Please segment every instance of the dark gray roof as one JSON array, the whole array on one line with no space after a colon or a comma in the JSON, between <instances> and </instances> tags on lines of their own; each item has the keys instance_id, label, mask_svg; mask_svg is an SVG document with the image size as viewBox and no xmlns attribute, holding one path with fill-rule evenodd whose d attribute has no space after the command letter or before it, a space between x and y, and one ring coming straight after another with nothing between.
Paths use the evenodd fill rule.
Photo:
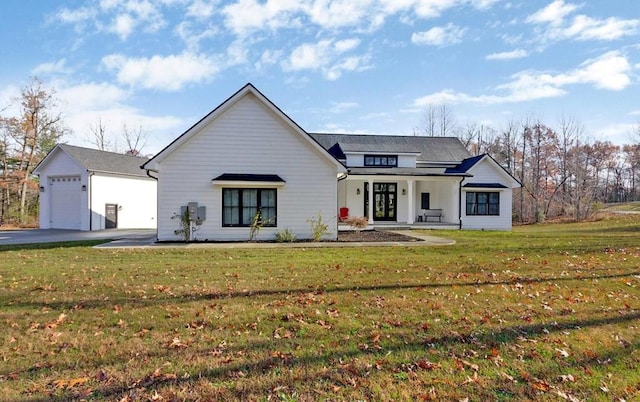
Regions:
<instances>
[{"instance_id":1,"label":"dark gray roof","mask_svg":"<svg viewBox=\"0 0 640 402\"><path fill-rule=\"evenodd\" d=\"M460 140L454 137L399 136L393 135L336 134L316 133L308 133L322 146L328 150L337 144L343 152L364 152L397 154L398 153L417 153L417 161L440 162L459 162L471 156Z\"/></svg>"},{"instance_id":2,"label":"dark gray roof","mask_svg":"<svg viewBox=\"0 0 640 402\"><path fill-rule=\"evenodd\" d=\"M443 171L439 173L430 168L408 168L402 167L398 168L394 167L390 168L362 167L353 167L349 168L349 175L379 175L402 176L471 176L465 173L447 173Z\"/></svg>"},{"instance_id":3,"label":"dark gray roof","mask_svg":"<svg viewBox=\"0 0 640 402\"><path fill-rule=\"evenodd\" d=\"M57 144L60 148L71 156L75 160L89 171L95 172L121 174L135 176L146 176L145 170L142 170L140 166L146 162L148 158L139 157L87 148L64 144Z\"/></svg>"}]
</instances>

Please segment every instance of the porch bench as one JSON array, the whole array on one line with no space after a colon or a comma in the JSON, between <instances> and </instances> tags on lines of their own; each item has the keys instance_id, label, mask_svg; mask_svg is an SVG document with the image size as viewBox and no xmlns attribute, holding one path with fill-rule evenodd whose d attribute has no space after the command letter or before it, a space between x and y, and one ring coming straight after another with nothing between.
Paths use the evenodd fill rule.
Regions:
<instances>
[{"instance_id":1,"label":"porch bench","mask_svg":"<svg viewBox=\"0 0 640 402\"><path fill-rule=\"evenodd\" d=\"M424 222L428 222L428 220L431 216L433 218L437 218L440 223L443 215L442 209L425 209L427 210L423 210L423 216Z\"/></svg>"}]
</instances>

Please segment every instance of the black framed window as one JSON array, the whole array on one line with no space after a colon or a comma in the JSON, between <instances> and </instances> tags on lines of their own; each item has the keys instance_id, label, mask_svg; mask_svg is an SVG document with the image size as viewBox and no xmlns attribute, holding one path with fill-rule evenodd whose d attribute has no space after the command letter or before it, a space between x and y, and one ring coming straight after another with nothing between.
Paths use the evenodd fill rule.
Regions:
<instances>
[{"instance_id":1,"label":"black framed window","mask_svg":"<svg viewBox=\"0 0 640 402\"><path fill-rule=\"evenodd\" d=\"M259 212L263 227L276 227L277 205L277 189L245 188L222 188L222 225L225 227L247 227L251 225L255 215Z\"/></svg>"},{"instance_id":2,"label":"black framed window","mask_svg":"<svg viewBox=\"0 0 640 402\"><path fill-rule=\"evenodd\" d=\"M387 167L397 167L398 160L397 155L364 155L364 166Z\"/></svg>"},{"instance_id":3,"label":"black framed window","mask_svg":"<svg viewBox=\"0 0 640 402\"><path fill-rule=\"evenodd\" d=\"M500 192L466 192L466 215L499 215L500 207Z\"/></svg>"}]
</instances>

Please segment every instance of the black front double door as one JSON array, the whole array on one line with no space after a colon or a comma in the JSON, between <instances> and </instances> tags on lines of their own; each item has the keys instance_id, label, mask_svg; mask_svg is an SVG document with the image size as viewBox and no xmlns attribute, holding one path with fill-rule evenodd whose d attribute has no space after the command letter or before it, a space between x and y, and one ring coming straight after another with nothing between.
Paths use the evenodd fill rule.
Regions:
<instances>
[{"instance_id":1,"label":"black front double door","mask_svg":"<svg viewBox=\"0 0 640 402\"><path fill-rule=\"evenodd\" d=\"M397 211L396 207L397 195L397 183L373 183L373 209L374 221L396 221ZM365 200L364 211L368 218L369 210L369 186L366 182L364 186L365 190Z\"/></svg>"}]
</instances>

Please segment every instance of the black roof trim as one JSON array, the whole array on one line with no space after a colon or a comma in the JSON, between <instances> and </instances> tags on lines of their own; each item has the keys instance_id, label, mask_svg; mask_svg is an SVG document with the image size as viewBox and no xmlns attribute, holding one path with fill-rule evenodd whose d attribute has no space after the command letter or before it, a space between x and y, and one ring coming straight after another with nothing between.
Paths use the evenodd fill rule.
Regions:
<instances>
[{"instance_id":1,"label":"black roof trim","mask_svg":"<svg viewBox=\"0 0 640 402\"><path fill-rule=\"evenodd\" d=\"M249 181L258 182L286 182L280 176L273 174L243 174L229 173L225 173L213 179L213 181L244 181L251 182Z\"/></svg>"},{"instance_id":2,"label":"black roof trim","mask_svg":"<svg viewBox=\"0 0 640 402\"><path fill-rule=\"evenodd\" d=\"M487 188L504 189L508 188L508 187L500 183L468 183L463 185L464 188Z\"/></svg>"}]
</instances>

